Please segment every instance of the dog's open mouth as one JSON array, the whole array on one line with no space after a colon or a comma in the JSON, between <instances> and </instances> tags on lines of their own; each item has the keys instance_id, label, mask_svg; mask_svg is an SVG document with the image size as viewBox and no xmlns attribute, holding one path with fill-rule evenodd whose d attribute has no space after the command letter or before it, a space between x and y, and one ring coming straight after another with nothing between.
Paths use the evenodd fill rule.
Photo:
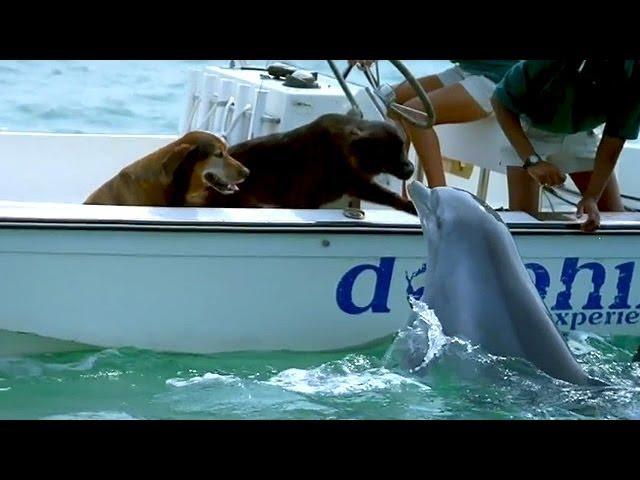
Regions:
<instances>
[{"instance_id":1,"label":"dog's open mouth","mask_svg":"<svg viewBox=\"0 0 640 480\"><path fill-rule=\"evenodd\" d=\"M211 187L220 193L226 195L233 194L239 190L238 186L234 183L230 183L226 182L211 172L207 172L205 175L205 178Z\"/></svg>"}]
</instances>

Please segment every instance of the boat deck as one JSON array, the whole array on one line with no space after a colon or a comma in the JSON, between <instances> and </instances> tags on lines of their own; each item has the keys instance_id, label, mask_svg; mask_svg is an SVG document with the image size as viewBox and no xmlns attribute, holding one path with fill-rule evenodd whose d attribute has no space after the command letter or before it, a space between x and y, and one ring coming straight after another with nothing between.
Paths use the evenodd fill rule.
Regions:
<instances>
[{"instance_id":1,"label":"boat deck","mask_svg":"<svg viewBox=\"0 0 640 480\"><path fill-rule=\"evenodd\" d=\"M315 231L356 232L421 233L418 218L402 212L385 209L367 209L363 219L348 218L342 210L321 209L317 210L266 209L224 209L145 207L86 205L77 204L0 201L0 228L50 228L83 229L208 230L221 231L238 230L262 232L277 231ZM534 216L521 212L500 211L499 214L513 233L536 232L579 232L579 222L571 212L554 213L544 212ZM611 232L640 233L640 212L603 212L600 234Z\"/></svg>"}]
</instances>

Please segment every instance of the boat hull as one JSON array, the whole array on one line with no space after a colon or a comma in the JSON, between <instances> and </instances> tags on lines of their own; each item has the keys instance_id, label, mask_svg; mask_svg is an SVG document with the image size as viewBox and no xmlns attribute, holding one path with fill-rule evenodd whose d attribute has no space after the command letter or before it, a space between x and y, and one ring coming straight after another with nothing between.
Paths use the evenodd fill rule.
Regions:
<instances>
[{"instance_id":1,"label":"boat hull","mask_svg":"<svg viewBox=\"0 0 640 480\"><path fill-rule=\"evenodd\" d=\"M227 211L224 215L236 215L236 221L225 220L220 212L191 209L166 209L117 208L118 223L108 218L114 207L61 206L42 209L7 209L0 223L0 271L4 272L0 297L0 329L100 347L130 347L171 352L208 353L270 350L323 351L353 348L394 334L405 325L410 313L409 297L418 298L427 270L421 230L413 217L397 212L371 212L371 220L360 225L342 216L340 211L309 212L288 217L292 211ZM635 271L640 239L632 224L617 224L613 221L598 235L583 235L566 224L520 220L505 213L524 260L559 329L565 331L589 331L604 335L640 335L640 284ZM73 218L73 212L100 212L102 220ZM255 215L272 219L262 223ZM55 211L62 219L51 218Z\"/></svg>"}]
</instances>

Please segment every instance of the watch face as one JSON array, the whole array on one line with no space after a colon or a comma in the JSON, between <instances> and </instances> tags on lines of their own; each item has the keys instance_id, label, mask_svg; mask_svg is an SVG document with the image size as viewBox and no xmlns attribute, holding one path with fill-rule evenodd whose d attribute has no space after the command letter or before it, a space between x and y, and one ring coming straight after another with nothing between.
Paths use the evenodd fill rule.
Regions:
<instances>
[{"instance_id":1,"label":"watch face","mask_svg":"<svg viewBox=\"0 0 640 480\"><path fill-rule=\"evenodd\" d=\"M535 165L540 162L541 158L537 155L531 155L527 160L530 165Z\"/></svg>"}]
</instances>

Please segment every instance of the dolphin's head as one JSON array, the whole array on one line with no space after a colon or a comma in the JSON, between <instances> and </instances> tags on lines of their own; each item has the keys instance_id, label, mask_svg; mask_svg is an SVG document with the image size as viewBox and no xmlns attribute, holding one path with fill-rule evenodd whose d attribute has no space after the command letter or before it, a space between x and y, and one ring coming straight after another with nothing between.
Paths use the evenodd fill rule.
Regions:
<instances>
[{"instance_id":1,"label":"dolphin's head","mask_svg":"<svg viewBox=\"0 0 640 480\"><path fill-rule=\"evenodd\" d=\"M499 216L491 207L474 195L466 191L451 187L443 187L429 188L419 182L414 181L409 185L408 190L419 216L423 231L430 243L437 239L441 240L449 235L467 233L474 236L489 229L506 229L506 225Z\"/></svg>"}]
</instances>

